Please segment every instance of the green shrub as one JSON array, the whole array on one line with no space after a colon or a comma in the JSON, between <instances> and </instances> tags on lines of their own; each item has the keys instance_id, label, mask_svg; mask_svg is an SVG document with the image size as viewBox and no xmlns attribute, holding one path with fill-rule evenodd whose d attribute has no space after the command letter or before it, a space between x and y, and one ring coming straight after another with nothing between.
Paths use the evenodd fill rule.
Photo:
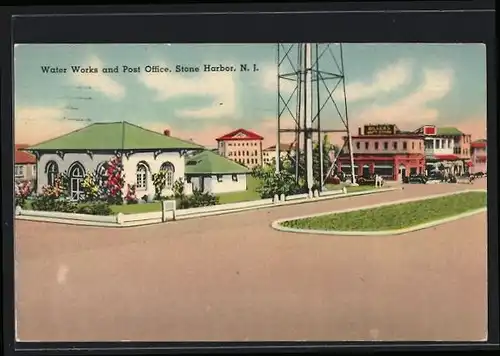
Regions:
<instances>
[{"instance_id":1,"label":"green shrub","mask_svg":"<svg viewBox=\"0 0 500 356\"><path fill-rule=\"evenodd\" d=\"M262 199L271 198L276 194L278 195L285 194L286 196L300 193L307 192L307 188L304 189L304 185L296 181L294 175L288 169L284 169L278 173L275 172L275 168L272 166L258 167L253 170L252 175L261 181L257 191Z\"/></svg>"},{"instance_id":2,"label":"green shrub","mask_svg":"<svg viewBox=\"0 0 500 356\"><path fill-rule=\"evenodd\" d=\"M175 181L172 188L174 195L175 198L181 198L185 196L185 187L184 180L181 178L179 178L179 179Z\"/></svg>"},{"instance_id":3,"label":"green shrub","mask_svg":"<svg viewBox=\"0 0 500 356\"><path fill-rule=\"evenodd\" d=\"M192 195L188 196L184 195L175 197L176 203L177 208L184 209L200 207L217 205L219 202L219 197L216 196L208 192L203 193L199 190L194 190Z\"/></svg>"},{"instance_id":4,"label":"green shrub","mask_svg":"<svg viewBox=\"0 0 500 356\"><path fill-rule=\"evenodd\" d=\"M50 196L44 195L36 195L33 200L31 205L33 210L42 211L60 212L75 213L77 209L77 204L64 198L56 199Z\"/></svg>"},{"instance_id":5,"label":"green shrub","mask_svg":"<svg viewBox=\"0 0 500 356\"><path fill-rule=\"evenodd\" d=\"M113 213L109 204L105 202L90 202L81 204L65 199L55 199L51 197L42 195L38 195L34 197L31 205L33 210L42 211L73 213L95 215L112 215Z\"/></svg>"},{"instance_id":6,"label":"green shrub","mask_svg":"<svg viewBox=\"0 0 500 356\"><path fill-rule=\"evenodd\" d=\"M102 202L96 202L94 203L90 203L78 205L76 210L75 212L80 214L97 215L101 215L108 216L113 214L113 212L111 208L108 203Z\"/></svg>"}]
</instances>

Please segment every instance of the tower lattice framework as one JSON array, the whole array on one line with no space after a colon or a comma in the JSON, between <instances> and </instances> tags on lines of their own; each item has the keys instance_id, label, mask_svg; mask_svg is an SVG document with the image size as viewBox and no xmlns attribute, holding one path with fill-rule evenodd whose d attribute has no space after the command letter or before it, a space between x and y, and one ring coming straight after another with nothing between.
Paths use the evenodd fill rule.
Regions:
<instances>
[{"instance_id":1,"label":"tower lattice framework","mask_svg":"<svg viewBox=\"0 0 500 356\"><path fill-rule=\"evenodd\" d=\"M314 161L313 150L314 140L320 145L319 156L319 161L323 162L322 140L324 135L330 133L343 133L347 138L340 149L335 153L329 168L326 172L322 163L315 165L319 171L319 187L322 192L327 177L337 168L338 155L347 148L350 155L350 172L352 176L352 183L355 184L355 177L352 144L348 115L343 50L342 44L321 44L302 43L298 44L277 44L278 88L277 141L276 148L276 173L281 172L280 159L282 155L281 146L284 134L293 134L294 138L288 157L295 162L295 176L297 180L304 179L310 191L314 183ZM285 122L287 115L289 120Z\"/></svg>"}]
</instances>

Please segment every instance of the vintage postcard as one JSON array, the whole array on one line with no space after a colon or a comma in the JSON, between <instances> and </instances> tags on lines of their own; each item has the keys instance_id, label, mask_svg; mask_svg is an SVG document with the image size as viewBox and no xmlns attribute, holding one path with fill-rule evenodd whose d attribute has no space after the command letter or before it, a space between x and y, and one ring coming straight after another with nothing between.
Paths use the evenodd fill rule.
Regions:
<instances>
[{"instance_id":1,"label":"vintage postcard","mask_svg":"<svg viewBox=\"0 0 500 356\"><path fill-rule=\"evenodd\" d=\"M397 44L303 43L297 44L25 44L15 46L15 196L16 329L18 341L476 341L487 339L487 225L486 50L482 44Z\"/></svg>"}]
</instances>

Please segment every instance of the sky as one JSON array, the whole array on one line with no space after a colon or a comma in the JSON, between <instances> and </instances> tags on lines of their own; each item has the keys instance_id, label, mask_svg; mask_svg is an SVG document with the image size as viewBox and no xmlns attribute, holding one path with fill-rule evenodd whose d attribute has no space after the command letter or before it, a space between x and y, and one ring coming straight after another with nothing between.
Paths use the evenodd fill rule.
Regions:
<instances>
[{"instance_id":1,"label":"sky","mask_svg":"<svg viewBox=\"0 0 500 356\"><path fill-rule=\"evenodd\" d=\"M171 130L171 135L211 147L216 145L216 138L239 128L251 130L264 137L264 145L276 144L278 107L278 74L294 72L297 67L297 44L280 45L280 57L283 61L278 70L278 44L23 44L14 48L14 85L15 143L35 144L97 122L127 121L155 131ZM413 130L423 125L454 126L478 139L486 137L486 48L481 44L355 44L312 44L312 60L322 74L323 80L313 84L312 116L316 116L319 106L322 129L344 129L343 119L348 118L352 133L364 124L393 123L403 130ZM297 102L294 81L282 79L279 83L281 100L281 128L293 128ZM235 71L203 72L206 64L213 66L235 66ZM95 67L99 73L73 73L72 66ZM176 66L200 68L200 72L175 72ZM146 72L147 66L169 68L171 72ZM41 67L65 69L66 73L44 73ZM281 142L291 142L294 137L283 133ZM341 134L331 134L331 140L337 144ZM116 68L118 73L104 73L103 68ZM124 67L139 68L140 72L124 71ZM332 76L343 72L345 81ZM248 71L240 71L241 64L247 64Z\"/></svg>"}]
</instances>

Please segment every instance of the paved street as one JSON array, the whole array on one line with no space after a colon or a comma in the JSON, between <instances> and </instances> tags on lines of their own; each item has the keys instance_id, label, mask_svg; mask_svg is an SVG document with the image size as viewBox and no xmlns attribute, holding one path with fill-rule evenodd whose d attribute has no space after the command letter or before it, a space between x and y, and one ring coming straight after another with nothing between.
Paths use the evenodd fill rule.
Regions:
<instances>
[{"instance_id":1,"label":"paved street","mask_svg":"<svg viewBox=\"0 0 500 356\"><path fill-rule=\"evenodd\" d=\"M482 213L451 223L401 236L366 237L295 234L273 230L270 225L275 219L366 205L455 190L486 187L486 179L481 179L474 184L408 185L403 190L380 194L332 200L181 221L144 227L118 229L60 225L22 221L16 221L16 273L18 336L21 341L111 341L115 340L154 341L207 340L213 341L316 340L480 340L486 338L487 318L486 214Z\"/></svg>"}]
</instances>

